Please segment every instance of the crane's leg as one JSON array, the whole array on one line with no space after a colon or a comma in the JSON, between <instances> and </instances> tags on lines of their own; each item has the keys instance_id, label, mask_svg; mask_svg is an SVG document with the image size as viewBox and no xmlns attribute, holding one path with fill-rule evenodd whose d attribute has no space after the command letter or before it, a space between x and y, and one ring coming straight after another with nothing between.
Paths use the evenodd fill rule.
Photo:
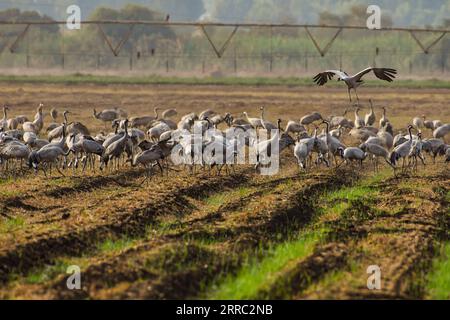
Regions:
<instances>
[{"instance_id":1,"label":"crane's leg","mask_svg":"<svg viewBox=\"0 0 450 320\"><path fill-rule=\"evenodd\" d=\"M425 163L424 156L423 158L422 154L419 153L418 156L419 157L421 161L424 166L427 165Z\"/></svg>"},{"instance_id":2,"label":"crane's leg","mask_svg":"<svg viewBox=\"0 0 450 320\"><path fill-rule=\"evenodd\" d=\"M163 171L164 173L163 168L158 160L156 162L161 172L161 175L163 175Z\"/></svg>"},{"instance_id":3,"label":"crane's leg","mask_svg":"<svg viewBox=\"0 0 450 320\"><path fill-rule=\"evenodd\" d=\"M328 154L326 158L323 154L322 157L323 163L324 161L327 167L330 167L329 161L327 160Z\"/></svg>"},{"instance_id":4,"label":"crane's leg","mask_svg":"<svg viewBox=\"0 0 450 320\"><path fill-rule=\"evenodd\" d=\"M354 88L354 89L358 103L359 105L359 97L358 97L356 88Z\"/></svg>"},{"instance_id":5,"label":"crane's leg","mask_svg":"<svg viewBox=\"0 0 450 320\"><path fill-rule=\"evenodd\" d=\"M349 101L352 102L350 88L348 88Z\"/></svg>"},{"instance_id":6,"label":"crane's leg","mask_svg":"<svg viewBox=\"0 0 450 320\"><path fill-rule=\"evenodd\" d=\"M148 179L148 169L147 165L143 165L144 167L144 175L145 173L144 179L138 184L141 185Z\"/></svg>"},{"instance_id":7,"label":"crane's leg","mask_svg":"<svg viewBox=\"0 0 450 320\"><path fill-rule=\"evenodd\" d=\"M59 166L56 166L56 168L58 172L61 176L65 177L65 176L60 169Z\"/></svg>"},{"instance_id":8,"label":"crane's leg","mask_svg":"<svg viewBox=\"0 0 450 320\"><path fill-rule=\"evenodd\" d=\"M87 166L88 159L89 158L85 157L83 162L82 173L84 173Z\"/></svg>"}]
</instances>

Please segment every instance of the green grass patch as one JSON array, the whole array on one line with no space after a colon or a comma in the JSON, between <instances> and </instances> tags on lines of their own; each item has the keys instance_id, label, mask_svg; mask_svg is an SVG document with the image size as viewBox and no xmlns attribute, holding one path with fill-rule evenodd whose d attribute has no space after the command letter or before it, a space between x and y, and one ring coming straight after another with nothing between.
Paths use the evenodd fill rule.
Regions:
<instances>
[{"instance_id":1,"label":"green grass patch","mask_svg":"<svg viewBox=\"0 0 450 320\"><path fill-rule=\"evenodd\" d=\"M17 189L12 189L8 190L0 190L0 196L11 197L18 196L20 193L21 192Z\"/></svg>"},{"instance_id":2,"label":"green grass patch","mask_svg":"<svg viewBox=\"0 0 450 320\"><path fill-rule=\"evenodd\" d=\"M357 187L344 188L333 192L328 195L327 200L331 202L333 202L337 200L348 200L346 201L358 200L362 198L367 197L375 192L373 188L368 187L364 186L355 186Z\"/></svg>"},{"instance_id":3,"label":"green grass patch","mask_svg":"<svg viewBox=\"0 0 450 320\"><path fill-rule=\"evenodd\" d=\"M327 213L333 215L339 215L343 212L348 209L349 205L348 203L343 202L339 202L327 210Z\"/></svg>"},{"instance_id":4,"label":"green grass patch","mask_svg":"<svg viewBox=\"0 0 450 320\"><path fill-rule=\"evenodd\" d=\"M448 242L441 247L439 256L434 260L432 265L432 269L428 276L427 290L429 297L433 299L446 300L450 299L450 242Z\"/></svg>"},{"instance_id":5,"label":"green grass patch","mask_svg":"<svg viewBox=\"0 0 450 320\"><path fill-rule=\"evenodd\" d=\"M377 184L381 182L390 176L391 172L387 169L386 169L366 178L356 185L354 186L343 188L330 192L321 198L321 199L332 204L330 205L332 206L336 205L336 201L353 201L360 200L366 198L373 198L378 192L377 188ZM325 208L330 210L330 207Z\"/></svg>"},{"instance_id":6,"label":"green grass patch","mask_svg":"<svg viewBox=\"0 0 450 320\"><path fill-rule=\"evenodd\" d=\"M125 238L115 239L106 239L105 241L101 242L97 245L97 249L101 252L111 252L120 251L133 245L134 244L136 240L130 238L124 237Z\"/></svg>"},{"instance_id":7,"label":"green grass patch","mask_svg":"<svg viewBox=\"0 0 450 320\"><path fill-rule=\"evenodd\" d=\"M222 193L220 194L216 194L209 197L205 199L205 203L210 207L218 207L224 203L225 203L227 196L227 194Z\"/></svg>"},{"instance_id":8,"label":"green grass patch","mask_svg":"<svg viewBox=\"0 0 450 320\"><path fill-rule=\"evenodd\" d=\"M246 187L239 187L239 188L212 195L205 198L204 201L209 208L209 209L213 209L215 208L217 209L222 205L226 203L235 198L244 197L250 194L253 190L253 189Z\"/></svg>"},{"instance_id":9,"label":"green grass patch","mask_svg":"<svg viewBox=\"0 0 450 320\"><path fill-rule=\"evenodd\" d=\"M0 82L20 83L59 84L71 85L69 84L97 84L101 85L116 84L171 84L194 85L229 85L274 86L278 85L293 86L314 86L312 76L307 78L285 77L188 77L160 76L156 75L144 76L114 76L82 74L77 73L68 75L41 75L37 76L7 75L0 76ZM367 80L364 85L370 87L414 88L450 88L450 81L435 79L413 80L406 79L402 80L397 80L392 83L374 80ZM328 86L338 86L343 84L336 82L330 82Z\"/></svg>"},{"instance_id":10,"label":"green grass patch","mask_svg":"<svg viewBox=\"0 0 450 320\"><path fill-rule=\"evenodd\" d=\"M9 178L0 178L0 185L6 184L4 185L6 185L11 183L15 181L13 178L7 177Z\"/></svg>"},{"instance_id":11,"label":"green grass patch","mask_svg":"<svg viewBox=\"0 0 450 320\"><path fill-rule=\"evenodd\" d=\"M32 272L28 273L25 278L24 282L30 284L41 284L52 279L53 279L62 274L66 274L67 269L70 264L66 262L61 260L57 260L54 264L50 265L46 265L46 266L37 270L33 270Z\"/></svg>"},{"instance_id":12,"label":"green grass patch","mask_svg":"<svg viewBox=\"0 0 450 320\"><path fill-rule=\"evenodd\" d=\"M11 232L12 231L20 228L24 226L25 222L25 219L21 217L15 217L11 218L4 218L0 224L0 232L3 233Z\"/></svg>"},{"instance_id":13,"label":"green grass patch","mask_svg":"<svg viewBox=\"0 0 450 320\"><path fill-rule=\"evenodd\" d=\"M345 268L341 270L332 271L326 275L318 281L312 284L304 293L306 295L312 295L316 292L321 292L321 293L329 291L335 284L340 283L344 281L348 284L352 283L352 286L357 287L359 284L353 275L358 274L358 262L350 258ZM326 295L322 298L327 299L337 299L333 295L327 296Z\"/></svg>"},{"instance_id":14,"label":"green grass patch","mask_svg":"<svg viewBox=\"0 0 450 320\"><path fill-rule=\"evenodd\" d=\"M264 254L265 257L261 260L249 257L237 274L226 276L220 284L213 285L206 297L209 299L251 299L257 296L258 292L262 289L270 285L275 280L278 273L291 261L301 259L311 254L315 246L321 237L321 232L309 232L299 236L296 240L290 241L270 247Z\"/></svg>"}]
</instances>

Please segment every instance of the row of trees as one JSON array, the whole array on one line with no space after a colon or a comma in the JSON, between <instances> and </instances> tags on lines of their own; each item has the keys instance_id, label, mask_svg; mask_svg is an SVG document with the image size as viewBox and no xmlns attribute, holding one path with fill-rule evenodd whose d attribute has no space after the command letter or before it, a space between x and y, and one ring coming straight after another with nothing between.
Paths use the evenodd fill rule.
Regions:
<instances>
[{"instance_id":1,"label":"row of trees","mask_svg":"<svg viewBox=\"0 0 450 320\"><path fill-rule=\"evenodd\" d=\"M377 0L375 3L371 0L317 0L313 1L309 0L205 0L206 8L211 19L225 21L264 21L281 22L285 20L301 23L318 23L321 13L325 10L335 16L344 17L345 24L351 24L348 20L354 18L360 20L366 17L365 10L369 5L374 4L378 5L382 9L383 15L389 15L393 24L400 26L414 26L439 25L443 23L444 19L450 17L450 2L447 0L406 0L402 1L382 0ZM351 12L353 7L363 7L364 11ZM347 16L350 13L354 15L351 17Z\"/></svg>"},{"instance_id":2,"label":"row of trees","mask_svg":"<svg viewBox=\"0 0 450 320\"><path fill-rule=\"evenodd\" d=\"M359 6L366 8L368 5L375 4L380 6L384 14L390 16L394 25L399 26L414 26L439 25L443 23L444 19L450 17L450 2L446 0L404 0L400 1L384 0L321 0L190 0L75 0L1 0L0 5L0 10L14 7L23 10L37 11L55 19L64 19L66 15L66 9L69 5L76 4L81 7L83 20L91 15L99 6L105 5L117 10L130 3L140 5L170 15L177 20L195 21L202 16L213 20L239 22L250 21L282 22L291 21L301 23L318 23L321 13L325 10L331 14L342 17L350 12L352 7Z\"/></svg>"}]
</instances>

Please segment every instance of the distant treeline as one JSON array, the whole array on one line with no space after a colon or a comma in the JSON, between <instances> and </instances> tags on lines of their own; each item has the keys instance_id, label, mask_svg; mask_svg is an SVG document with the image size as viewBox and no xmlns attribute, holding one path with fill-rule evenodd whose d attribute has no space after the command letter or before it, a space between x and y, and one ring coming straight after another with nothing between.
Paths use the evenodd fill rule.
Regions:
<instances>
[{"instance_id":1,"label":"distant treeline","mask_svg":"<svg viewBox=\"0 0 450 320\"><path fill-rule=\"evenodd\" d=\"M273 61L286 64L292 63L304 65L312 62L317 67L327 67L331 64L351 69L375 63L393 65L397 67L422 69L429 70L450 68L450 40L448 36L432 49L433 55L427 56L418 54L421 50L408 33L378 32L359 30L346 30L338 38L328 54L328 58L320 59L314 46L303 29L283 28L272 29L272 33L266 28L241 28L238 32L224 56L225 59L235 59L235 69L238 59L240 65L245 63L256 70L261 64L265 67ZM78 55L87 68L108 64L112 59L104 59L99 63L100 56L112 56L110 49L102 38L96 25L82 25L81 30L70 31L63 25L43 25L31 27L27 34L15 49L15 53L47 57L40 60L44 67L61 64L61 55ZM198 29L182 27L156 26L140 26L135 26L129 38L121 50L120 56L129 56L133 59L152 57L156 60L178 59L178 64L184 64L183 68L189 69L189 64L196 65L206 56L214 59L214 53L205 37ZM91 20L136 20L155 21L170 18L164 13L141 6L130 4L118 9L103 7L96 8L87 19ZM347 24L358 25L365 24L366 15L364 6L353 6L343 16L323 11L319 17L319 24L343 25ZM2 34L7 36L0 37L0 49L3 53L0 59L0 66L16 66L24 63L23 59L19 62L12 54L6 54L8 47L19 33L23 30L23 26L2 26ZM52 20L49 16L41 15L34 11L21 11L17 9L0 10L0 20L18 20L37 21ZM104 31L113 47L120 43L129 30L128 25L102 25ZM206 30L219 48L232 30L224 28L210 28ZM318 29L312 31L322 45L330 39L335 31ZM425 43L429 43L438 35L418 35ZM392 25L392 16L383 14L383 25Z\"/></svg>"},{"instance_id":2,"label":"distant treeline","mask_svg":"<svg viewBox=\"0 0 450 320\"><path fill-rule=\"evenodd\" d=\"M284 22L288 21L313 24L318 22L321 14L325 11L343 17L350 12L352 7L366 7L372 4L380 6L384 15L389 15L396 26L419 26L423 27L429 25L438 26L450 17L450 8L448 0L404 0L400 1L384 0L279 0L108 0L19 0L1 0L0 5L0 10L11 8L17 8L24 10L37 11L58 20L66 18L66 7L75 4L80 6L83 19L87 18L100 6L107 6L117 10L131 3L143 6L170 15L174 20L195 21L201 17L212 20L232 22L262 21L269 22ZM342 19L348 21L349 17Z\"/></svg>"}]
</instances>

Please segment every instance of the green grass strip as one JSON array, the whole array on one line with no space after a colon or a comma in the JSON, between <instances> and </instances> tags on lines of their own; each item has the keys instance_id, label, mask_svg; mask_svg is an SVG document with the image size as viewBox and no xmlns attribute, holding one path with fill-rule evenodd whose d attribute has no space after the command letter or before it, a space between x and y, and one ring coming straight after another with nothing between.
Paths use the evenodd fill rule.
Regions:
<instances>
[{"instance_id":1,"label":"green grass strip","mask_svg":"<svg viewBox=\"0 0 450 320\"><path fill-rule=\"evenodd\" d=\"M223 282L209 294L207 298L212 299L250 299L256 296L259 290L271 284L275 279L277 274L289 261L301 259L311 254L315 246L321 237L320 232L312 232L301 235L296 241L287 242L277 245L267 251L267 256L261 261L249 258L237 275L228 275Z\"/></svg>"},{"instance_id":2,"label":"green grass strip","mask_svg":"<svg viewBox=\"0 0 450 320\"><path fill-rule=\"evenodd\" d=\"M109 76L76 73L67 75L0 75L0 82L15 83L61 84L97 84L101 85L116 84L147 84L212 85L224 85L275 86L279 85L292 86L315 86L312 80L313 75L306 77L299 78L295 77L199 77L187 77L165 76L154 75L144 76L133 75L129 76ZM377 80L367 80L363 86L372 87L411 88L450 88L450 81L435 79L423 79L419 80L405 79L400 79L390 83ZM342 83L335 82L331 82L326 86L342 86Z\"/></svg>"},{"instance_id":3,"label":"green grass strip","mask_svg":"<svg viewBox=\"0 0 450 320\"><path fill-rule=\"evenodd\" d=\"M432 299L446 300L450 299L450 242L443 245L440 253L438 257L434 259L431 272L428 276L427 291Z\"/></svg>"}]
</instances>

